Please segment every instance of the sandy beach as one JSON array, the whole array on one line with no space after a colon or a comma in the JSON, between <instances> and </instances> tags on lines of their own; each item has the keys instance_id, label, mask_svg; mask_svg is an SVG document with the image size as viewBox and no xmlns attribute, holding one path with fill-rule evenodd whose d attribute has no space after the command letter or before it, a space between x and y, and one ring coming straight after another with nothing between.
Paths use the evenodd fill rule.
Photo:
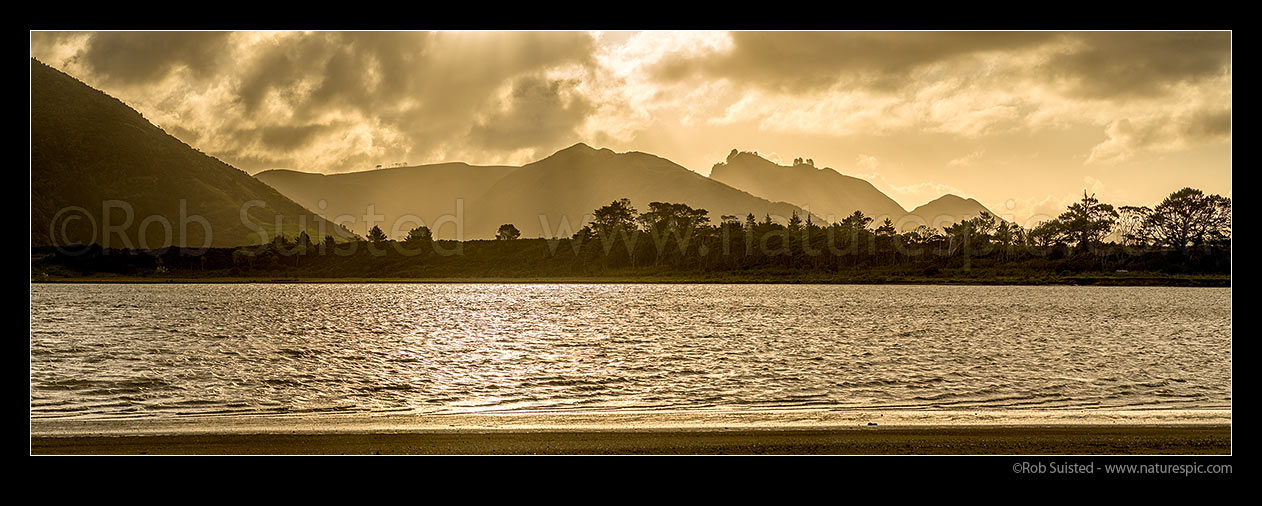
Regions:
<instances>
[{"instance_id":1,"label":"sandy beach","mask_svg":"<svg viewBox=\"0 0 1262 506\"><path fill-rule=\"evenodd\" d=\"M1230 410L1181 411L1162 410L1127 412L1011 412L1005 413L925 412L615 413L518 413L514 414L249 417L214 417L156 420L65 420L32 422L31 453L38 455L81 454L648 454L1222 454L1231 453Z\"/></svg>"}]
</instances>

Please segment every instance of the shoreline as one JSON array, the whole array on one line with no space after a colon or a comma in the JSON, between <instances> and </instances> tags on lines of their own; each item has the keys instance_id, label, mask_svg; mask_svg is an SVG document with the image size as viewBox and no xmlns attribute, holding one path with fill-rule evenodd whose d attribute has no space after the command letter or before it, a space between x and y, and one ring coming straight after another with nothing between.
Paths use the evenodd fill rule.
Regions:
<instances>
[{"instance_id":1,"label":"shoreline","mask_svg":"<svg viewBox=\"0 0 1262 506\"><path fill-rule=\"evenodd\" d=\"M215 416L173 419L81 420L32 420L31 454L1229 454L1231 450L1231 410L1134 410L1105 412L1076 411L984 412L862 412L805 411L777 412L486 413L429 415Z\"/></svg>"},{"instance_id":2,"label":"shoreline","mask_svg":"<svg viewBox=\"0 0 1262 506\"><path fill-rule=\"evenodd\" d=\"M874 281L845 278L747 277L722 278L662 277L454 277L417 278L395 277L243 277L150 277L126 276L83 276L41 279L31 278L31 284L814 284L869 285L948 286L1094 286L1231 288L1231 277L1171 278L1141 277L1129 278L1073 277L1050 281L1036 282L1025 279L978 279L956 278L949 279L909 278Z\"/></svg>"}]
</instances>

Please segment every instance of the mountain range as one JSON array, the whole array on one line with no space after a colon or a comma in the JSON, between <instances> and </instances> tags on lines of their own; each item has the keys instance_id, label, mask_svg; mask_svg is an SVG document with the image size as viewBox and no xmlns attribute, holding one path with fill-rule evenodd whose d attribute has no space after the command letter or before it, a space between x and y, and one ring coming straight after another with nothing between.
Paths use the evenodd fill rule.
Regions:
<instances>
[{"instance_id":1,"label":"mountain range","mask_svg":"<svg viewBox=\"0 0 1262 506\"><path fill-rule=\"evenodd\" d=\"M131 226L113 234L117 242L157 248L154 240L140 242L141 225L161 238L162 225L144 222L147 217L162 217L177 227L170 243L197 247L205 243L201 225L180 227L181 217L198 216L207 220L213 231L212 246L255 244L279 230L291 237L305 229L314 239L329 234L342 238L365 233L373 222L392 238L402 239L412 227L427 225L439 239L491 239L501 224L512 223L524 237L567 237L588 222L593 210L625 197L642 212L653 202L685 203L708 211L712 224L729 214L743 221L750 214L784 223L793 213L821 224L838 221L858 210L880 223L886 216L906 230L921 224L940 226L987 211L978 201L947 195L909 212L867 181L800 159L784 167L750 152L735 150L706 177L664 158L641 152L618 153L580 143L523 166L481 166L455 162L326 175L288 170L267 170L252 177L171 137L122 102L32 58L31 97L32 244L49 245L52 231L83 243L102 232L104 207L113 201L125 201L134 214ZM64 220L65 209L84 209L90 219Z\"/></svg>"},{"instance_id":2,"label":"mountain range","mask_svg":"<svg viewBox=\"0 0 1262 506\"><path fill-rule=\"evenodd\" d=\"M311 209L323 200L327 205L325 216L364 216L369 206L382 215L382 229L393 237L402 237L413 224L415 216L441 239L456 238L456 222L463 223L462 238L491 238L501 224L511 223L526 237L567 237L587 223L593 210L626 197L643 212L651 201L680 202L707 210L713 223L726 214L743 217L752 212L761 219L768 215L783 222L795 213L805 218L805 211L788 203L768 201L701 175L665 159L641 152L617 153L579 143L536 162L517 167L444 164L374 170L332 175L322 175L283 170L264 171L255 176ZM462 220L452 219L459 210Z\"/></svg>"},{"instance_id":3,"label":"mountain range","mask_svg":"<svg viewBox=\"0 0 1262 506\"><path fill-rule=\"evenodd\" d=\"M948 194L916 208L909 212L866 180L842 174L831 167L816 168L812 160L799 158L790 166L781 166L752 152L744 152L733 149L725 161L714 165L710 177L714 179L764 197L793 203L817 215L828 217L830 222L836 222L858 210L878 224L887 218L904 232L922 224L935 228L978 216L982 212L992 213L979 202Z\"/></svg>"},{"instance_id":4,"label":"mountain range","mask_svg":"<svg viewBox=\"0 0 1262 506\"><path fill-rule=\"evenodd\" d=\"M651 201L680 202L708 210L712 224L731 214L742 220L751 212L759 221L768 216L782 223L795 212L804 219L809 213L817 224L837 222L857 210L874 219L875 225L888 218L906 232L921 224L937 227L970 218L988 210L976 200L946 195L909 212L866 180L845 175L831 168L818 168L800 158L793 166L781 166L752 152L733 150L726 160L714 166L708 178L663 158L640 152L617 153L579 143L538 161L521 166L478 166L456 163L382 169L330 175L283 170L264 171L255 176L308 208L320 210L328 217L366 215L370 205L382 220L382 228L392 237L402 237L417 221L403 218L412 215L428 226L440 220L444 226L432 227L439 238L456 238L453 216L460 201L464 238L490 238L501 224L512 223L527 237L565 237L587 222L593 210L625 196L643 211Z\"/></svg>"},{"instance_id":5,"label":"mountain range","mask_svg":"<svg viewBox=\"0 0 1262 506\"><path fill-rule=\"evenodd\" d=\"M411 229L421 225L429 226L439 239L455 239L456 231L452 220L441 220L445 216L454 217L462 208L464 213L496 183L519 167L505 166L476 166L463 163L443 163L428 165L391 168L329 175L288 170L270 170L257 173L255 177L306 207L338 222L339 216L353 220L352 231L365 236L370 226L369 211L378 217L371 219L391 237L402 238ZM479 238L494 234L493 228L490 234L479 234Z\"/></svg>"}]
</instances>

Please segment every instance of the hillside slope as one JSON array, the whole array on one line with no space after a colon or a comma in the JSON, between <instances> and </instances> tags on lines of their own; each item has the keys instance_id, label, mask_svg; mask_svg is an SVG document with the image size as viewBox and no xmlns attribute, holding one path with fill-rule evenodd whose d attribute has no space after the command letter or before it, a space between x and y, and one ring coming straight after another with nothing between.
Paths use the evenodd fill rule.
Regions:
<instances>
[{"instance_id":1,"label":"hillside slope","mask_svg":"<svg viewBox=\"0 0 1262 506\"><path fill-rule=\"evenodd\" d=\"M327 235L350 235L244 172L192 148L158 128L122 102L32 58L31 63L31 190L32 246L93 242L111 247L226 246L257 244L274 236L278 228L291 238L304 228L314 240Z\"/></svg>"},{"instance_id":2,"label":"hillside slope","mask_svg":"<svg viewBox=\"0 0 1262 506\"><path fill-rule=\"evenodd\" d=\"M608 149L595 149L580 143L509 173L466 209L468 220L467 237L485 237L491 235L502 223L512 223L521 231L523 237L550 237L572 233L588 221L593 210L621 198L629 198L636 209L643 213L653 201L680 203L707 210L712 224L717 224L723 215L735 215L743 219L751 212L760 220L768 215L782 223L796 211L805 220L806 213L792 204L767 200L698 174L666 159L640 152L616 153ZM563 218L570 227L562 230L559 226ZM551 230L545 231L543 224L545 220Z\"/></svg>"},{"instance_id":3,"label":"hillside slope","mask_svg":"<svg viewBox=\"0 0 1262 506\"><path fill-rule=\"evenodd\" d=\"M363 217L370 209L384 221L377 224L392 238L401 239L413 228L423 225L433 228L437 222L438 239L455 239L455 227L443 224L455 216L460 206L468 207L472 201L484 194L494 183L516 168L509 166L474 166L463 163L444 163L429 165L382 169L340 174L325 175L285 170L272 170L259 173L255 177L302 205L334 220L341 216L355 217L354 232L364 235L369 227Z\"/></svg>"},{"instance_id":4,"label":"hillside slope","mask_svg":"<svg viewBox=\"0 0 1262 506\"><path fill-rule=\"evenodd\" d=\"M866 180L844 175L831 168L817 168L806 162L796 163L792 166L782 166L749 152L741 152L734 149L725 161L713 166L710 178L767 199L788 202L806 209L817 216L832 217L829 222L836 222L858 210L879 222L886 217L896 220L907 212L898 203L883 193Z\"/></svg>"},{"instance_id":5,"label":"hillside slope","mask_svg":"<svg viewBox=\"0 0 1262 506\"><path fill-rule=\"evenodd\" d=\"M928 203L917 207L908 213L908 217L903 220L907 224L901 228L914 227L914 225L927 225L933 228L937 228L977 217L983 212L995 215L979 202L971 198L967 199L951 194L947 194Z\"/></svg>"}]
</instances>

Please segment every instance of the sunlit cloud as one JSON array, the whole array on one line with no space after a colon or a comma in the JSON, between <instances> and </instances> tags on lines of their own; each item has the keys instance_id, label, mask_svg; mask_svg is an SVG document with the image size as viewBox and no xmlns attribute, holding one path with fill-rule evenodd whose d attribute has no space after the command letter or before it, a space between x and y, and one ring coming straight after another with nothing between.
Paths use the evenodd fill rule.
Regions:
<instances>
[{"instance_id":1,"label":"sunlit cloud","mask_svg":"<svg viewBox=\"0 0 1262 506\"><path fill-rule=\"evenodd\" d=\"M1189 147L1215 143L1224 143L1230 141L1231 125L1230 109L1213 110L1208 108L1177 112L1173 114L1159 114L1130 118L1123 118L1110 122L1105 130L1107 140L1093 147L1085 163L1111 164L1127 160L1140 153L1162 153L1181 150Z\"/></svg>"},{"instance_id":2,"label":"sunlit cloud","mask_svg":"<svg viewBox=\"0 0 1262 506\"><path fill-rule=\"evenodd\" d=\"M892 198L909 211L917 207L948 193L967 198L972 196L966 191L952 185L928 181L902 185L893 183L888 180L882 171L880 161L874 156L861 154L855 160L855 172L847 175L861 178L869 181L880 190Z\"/></svg>"},{"instance_id":3,"label":"sunlit cloud","mask_svg":"<svg viewBox=\"0 0 1262 506\"><path fill-rule=\"evenodd\" d=\"M663 155L703 174L732 148L846 162L839 170L860 173L904 205L918 205L947 192L973 196L989 206L1015 204L1033 216L1049 196L1081 194L1082 175L1130 181L1105 187L1102 197L1155 199L1181 185L1200 185L1213 192L1230 193L1231 74L1230 32L982 32L651 32L235 32L231 33L33 32L31 55L125 101L178 138L249 172L280 168L326 173L368 169L378 165L456 161L487 164L528 163L576 142ZM847 166L861 155L881 158L880 169ZM1034 188L1012 182L1039 179Z\"/></svg>"},{"instance_id":4,"label":"sunlit cloud","mask_svg":"<svg viewBox=\"0 0 1262 506\"><path fill-rule=\"evenodd\" d=\"M979 149L974 151L973 151L962 157L950 160L946 163L947 167L967 167L975 165L979 159L981 159L985 154L985 149Z\"/></svg>"}]
</instances>

